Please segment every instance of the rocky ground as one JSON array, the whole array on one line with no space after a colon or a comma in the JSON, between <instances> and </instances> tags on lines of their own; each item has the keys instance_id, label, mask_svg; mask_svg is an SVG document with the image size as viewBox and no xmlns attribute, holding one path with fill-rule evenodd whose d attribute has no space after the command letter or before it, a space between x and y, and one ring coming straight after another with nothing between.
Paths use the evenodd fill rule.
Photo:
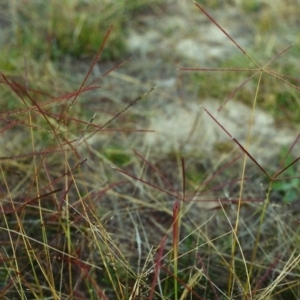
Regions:
<instances>
[{"instance_id":1,"label":"rocky ground","mask_svg":"<svg viewBox=\"0 0 300 300\"><path fill-rule=\"evenodd\" d=\"M228 96L244 81L244 77L236 76L236 85L232 82L220 81L219 88L226 84L230 85L227 94L214 93L215 83L211 82L212 87L210 92L210 83L203 79L207 73L203 72L199 79L191 78L190 73L178 69L184 67L218 68L228 61L241 59L248 60L242 52L198 7L191 3L176 1L163 6L163 11L152 12L144 12L128 24L127 41L131 59L124 67L113 72L103 79L102 98L108 98L114 103L125 103L117 108L121 110L126 104L154 87L153 91L129 110L136 118L135 128L153 131L131 139L127 136L131 147L137 146L143 151L150 151L154 157L166 157L173 151L180 151L186 158L190 156L207 157L214 160L216 153L223 153L239 148L232 140L234 136L256 158L257 162L265 167L271 166L281 152L283 147L290 147L297 138L297 127L286 119L278 123L275 117L262 106L263 100L259 95L253 111L254 96L256 88L255 81L247 84L240 93L228 101ZM290 41L296 36L285 34L285 23L280 29L266 30L266 35L259 34L258 28L263 28L264 22L274 22L275 8L267 4L261 5L258 11L245 11L242 7L231 3L207 11L230 36L240 46L253 56L267 61L279 51L290 45ZM94 145L100 142L103 135L95 135L88 142ZM99 75L108 68L100 65L96 69L95 73ZM296 156L299 147L295 145L292 151ZM219 126L209 115L205 109L217 119ZM280 6L276 9L289 10L288 6ZM232 61L232 67L239 67L238 62ZM221 129L220 125L224 126L231 136ZM293 60L295 56L287 54L289 60ZM99 123L105 122L107 116ZM248 94L248 98L240 94ZM248 64L253 68L253 63Z\"/></svg>"},{"instance_id":2,"label":"rocky ground","mask_svg":"<svg viewBox=\"0 0 300 300\"><path fill-rule=\"evenodd\" d=\"M223 32L202 13L194 4L180 1L164 6L165 11L156 13L150 12L139 15L134 21L135 26L128 25L128 35L127 40L131 59L125 66L106 77L101 92L104 97L111 97L112 90L114 99L133 99L153 87L157 88L132 110L141 115L143 120L147 122L141 124L142 128L156 131L145 135L145 145L151 146L153 151L157 149L162 152L178 149L183 142L190 152L211 152L216 144L231 140L204 111L203 107L207 108L228 131L243 144L246 140L249 127L252 135L249 147L261 155L265 153L277 155L283 146L289 146L297 136L297 130L293 130L288 120L278 126L274 117L266 111L262 111L260 103L264 100L258 98L255 110L252 117L252 107L254 99L249 97L246 104L240 103L238 95L229 101L219 113L218 109L230 94L221 94L217 97L207 97L207 90L211 87L203 86L201 79L197 80L188 77L188 73L177 69L183 67L190 67L213 68L220 67L222 63L238 56L245 58L242 53ZM263 6L258 14L248 13L244 11L238 6L224 4L222 8L215 9L210 11L211 15L234 40L248 52L259 57L271 55L277 50L288 46L289 36L280 36L280 32L276 34L276 41L273 46L269 45L267 38L257 36L255 26L258 18L268 14L272 15L274 8L267 5ZM259 43L259 38L264 40L267 47L260 49L259 54L255 55L255 48ZM243 82L241 78L234 87L230 81L233 90ZM255 83L250 84L245 89L255 89ZM274 33L268 33L270 39L275 39ZM201 96L201 90L205 90L205 96ZM237 63L231 67L240 67ZM272 151L263 151L272 147ZM104 71L100 65L99 72ZM136 23L141 24L137 29ZM221 82L220 86L227 84Z\"/></svg>"}]
</instances>

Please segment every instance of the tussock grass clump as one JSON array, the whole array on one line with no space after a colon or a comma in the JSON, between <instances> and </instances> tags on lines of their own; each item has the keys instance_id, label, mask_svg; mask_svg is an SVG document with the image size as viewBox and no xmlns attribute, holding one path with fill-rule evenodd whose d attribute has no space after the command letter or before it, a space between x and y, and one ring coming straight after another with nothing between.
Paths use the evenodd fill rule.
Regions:
<instances>
[{"instance_id":1,"label":"tussock grass clump","mask_svg":"<svg viewBox=\"0 0 300 300\"><path fill-rule=\"evenodd\" d=\"M230 59L218 68L196 67L181 67L178 75L157 87L122 72L123 63L99 64L101 60L113 60L121 56L123 41L118 35L124 23L116 17L115 29L100 30L101 46L97 45L94 29L101 25L88 15L98 6L94 1L70 1L63 10L61 2L33 3L34 12L12 1L10 9L13 16L11 28L16 33L11 62L5 65L1 76L0 195L1 199L0 244L0 299L297 299L299 295L299 239L298 136L294 130L260 130L257 119L263 119L268 126L277 126L274 117L296 119L287 111L298 102L299 79L285 73L285 67L271 68L280 57L288 55L289 45L264 63L259 63L198 3L195 7L233 44L246 62L232 66ZM126 8L124 2L118 1L113 5L108 1L103 8L109 23L122 10L130 10L130 14L148 15L150 9L162 15L162 3L147 6L144 2ZM195 75L187 79L210 86L212 94L205 90L208 100L184 106L184 83L188 72ZM88 67L83 65L84 77L65 75L62 67L94 52L95 57ZM19 41L28 45L30 57L24 57L25 76L16 75L17 65L14 59ZM53 23L65 20L70 26L59 23L54 43L39 43L45 33L53 37ZM29 32L28 17L35 19L49 13L48 23L35 24L37 32ZM118 80L139 91L131 91L131 97L120 95ZM146 139L145 135L154 134L151 129L152 124L164 124L158 138ZM274 109L274 115L265 113L273 102L287 107L284 112ZM35 62L44 55L43 68L36 66L37 75L31 74ZM279 149L269 149L270 138L276 140ZM272 102L268 96L273 90L276 95ZM201 113L192 114L195 104ZM169 112L163 123L164 108ZM234 116L244 118L233 123ZM219 80L229 74L228 81ZM179 95L175 100L173 87ZM151 111L154 106L162 110ZM70 83L63 81L69 76ZM284 88L291 97L285 96ZM157 106L155 99L162 101Z\"/></svg>"}]
</instances>

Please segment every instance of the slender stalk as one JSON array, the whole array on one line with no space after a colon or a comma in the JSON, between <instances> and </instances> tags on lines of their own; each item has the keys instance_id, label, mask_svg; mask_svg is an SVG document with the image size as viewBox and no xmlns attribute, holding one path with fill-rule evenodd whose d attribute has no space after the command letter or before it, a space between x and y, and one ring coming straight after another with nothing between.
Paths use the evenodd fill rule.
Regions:
<instances>
[{"instance_id":1,"label":"slender stalk","mask_svg":"<svg viewBox=\"0 0 300 300\"><path fill-rule=\"evenodd\" d=\"M180 216L180 201L176 200L173 207L173 249L174 269L174 286L175 300L179 299L178 298L178 279L177 281L178 273L178 254L179 236Z\"/></svg>"}]
</instances>

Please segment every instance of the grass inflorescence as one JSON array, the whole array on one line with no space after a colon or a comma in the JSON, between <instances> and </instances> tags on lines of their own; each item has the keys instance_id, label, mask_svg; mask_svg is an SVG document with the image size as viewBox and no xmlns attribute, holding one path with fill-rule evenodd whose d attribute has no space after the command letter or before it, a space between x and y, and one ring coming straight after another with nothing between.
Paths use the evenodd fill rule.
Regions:
<instances>
[{"instance_id":1,"label":"grass inflorescence","mask_svg":"<svg viewBox=\"0 0 300 300\"><path fill-rule=\"evenodd\" d=\"M298 107L299 80L290 62L284 63L283 57L288 57L293 48L290 43L262 55L250 50L240 44L210 12L218 8L218 1L196 5L193 14L200 14L202 24L215 27L238 52L210 66L185 65L183 57L178 70L178 52L174 57L174 74L156 84L153 76L137 70L137 57L141 56L140 68L144 68L147 60L161 59L155 66L172 61L172 57L142 50L129 59L126 38L128 24L142 25L143 30L151 16L164 17L169 4L158 1L148 4L145 0L129 6L123 1L103 1L101 8L97 1L29 2L23 6L14 1L2 7L12 16L2 24L6 30L3 39L14 38L2 49L7 60L0 60L2 72L0 80L1 87L0 212L0 299L295 299L299 298L299 158L297 154L299 138L295 129L299 120ZM262 14L264 18L258 25L268 31L270 20L265 12L266 5L257 1L234 7L253 15ZM151 119L158 125L167 113L165 124L178 114L178 121L161 129L163 143L146 140L147 135L154 134ZM275 128L257 130L258 115L277 122L262 123ZM199 111L192 115L194 106L184 106L186 99L196 103ZM192 4L178 4L185 17ZM276 149L269 146L271 139L282 141ZM238 117L234 127L230 122L230 111ZM166 66L159 70L168 76L171 72ZM191 146L199 136L203 137L195 147ZM187 114L184 125L180 117ZM234 105L244 111L234 111ZM154 41L159 37L152 32ZM186 125L187 131L180 131Z\"/></svg>"}]
</instances>

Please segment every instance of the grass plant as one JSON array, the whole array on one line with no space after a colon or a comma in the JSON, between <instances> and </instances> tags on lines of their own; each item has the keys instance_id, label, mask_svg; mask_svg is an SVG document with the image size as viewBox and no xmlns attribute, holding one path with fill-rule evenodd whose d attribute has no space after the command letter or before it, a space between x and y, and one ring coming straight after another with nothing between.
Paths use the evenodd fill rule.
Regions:
<instances>
[{"instance_id":1,"label":"grass plant","mask_svg":"<svg viewBox=\"0 0 300 300\"><path fill-rule=\"evenodd\" d=\"M219 68L180 67L179 72L184 75L192 72L194 81L230 74L227 82L206 80L207 85L211 84L215 96L221 97L220 110L240 94L244 95L243 101L252 107L249 122L244 124L247 129L246 143L241 143L218 119L218 112L202 107L209 121L206 126L217 126L230 140L229 154L219 159L215 151L212 158L185 157L178 151L154 155L143 148L143 136L151 131L143 128L143 118L148 114L146 100L158 91L154 85L143 87L136 97L119 102L113 97L100 96L107 78L114 74L125 77L121 72L124 63L107 63L123 56L125 46L122 35L124 22L119 19L120 11L144 13L150 9L163 7L163 3L158 1L151 5L141 1L137 6L126 6L124 1L105 1L104 10L108 20L95 20L96 16L90 12L98 6L97 1L33 2L34 12L14 1L8 4L12 15L11 28L15 34L15 41L5 50L10 59L4 63L0 81L1 85L0 214L0 299L219 299L299 299L300 279L298 173L299 157L293 156L300 136L295 136L294 141L271 166L265 166L250 151L252 126L256 109L261 106L268 111L273 102L289 107L298 103L299 79L285 72L287 67L272 70L272 65L288 54L290 44L263 63L258 63L211 15L202 5L195 3L196 13L201 13L228 38L241 53L243 63L231 66L230 59ZM47 71L58 76L60 72L56 62L66 57L74 62L90 57L92 52L95 56L79 82L67 84L41 77ZM25 44L27 49L22 65L25 69L25 76L17 75L22 59L17 46ZM31 74L32 61L41 64L45 69L36 67L37 75ZM98 63L103 59L108 67L99 74ZM274 110L274 116L280 119L291 114ZM30 31L28 18L35 20L34 32ZM292 110L290 119L296 123L299 117ZM260 5L248 5L246 9L256 11ZM44 14L48 15L47 22L37 22ZM58 31L53 32L55 22L59 22ZM113 90L118 84L113 84L107 88ZM114 27L107 26L114 19ZM229 89L221 87L229 82ZM275 93L271 101L267 95ZM65 27L61 20L71 25ZM40 82L33 76L40 76Z\"/></svg>"}]
</instances>

